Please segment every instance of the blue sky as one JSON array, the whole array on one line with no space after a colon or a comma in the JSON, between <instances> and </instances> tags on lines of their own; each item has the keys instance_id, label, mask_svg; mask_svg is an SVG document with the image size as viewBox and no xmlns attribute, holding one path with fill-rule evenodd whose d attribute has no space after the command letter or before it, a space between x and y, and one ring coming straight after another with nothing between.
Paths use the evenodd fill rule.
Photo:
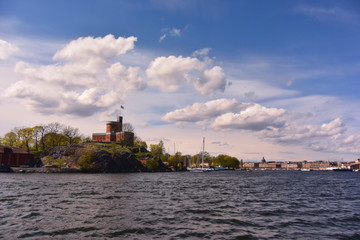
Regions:
<instances>
[{"instance_id":1,"label":"blue sky","mask_svg":"<svg viewBox=\"0 0 360 240\"><path fill-rule=\"evenodd\" d=\"M359 157L360 131L359 97L360 55L360 3L356 1L131 1L0 1L0 79L4 90L0 98L0 111L9 114L1 116L0 137L13 128L57 121L77 127L86 135L104 131L103 121L114 119L119 110L119 105L125 105L124 120L133 123L137 135L149 143L155 143L162 139L172 154L174 142L178 151L191 154L200 151L202 135L207 139L207 150L214 155L224 153L246 160L260 160L263 156L270 160L353 160Z\"/></svg>"}]
</instances>

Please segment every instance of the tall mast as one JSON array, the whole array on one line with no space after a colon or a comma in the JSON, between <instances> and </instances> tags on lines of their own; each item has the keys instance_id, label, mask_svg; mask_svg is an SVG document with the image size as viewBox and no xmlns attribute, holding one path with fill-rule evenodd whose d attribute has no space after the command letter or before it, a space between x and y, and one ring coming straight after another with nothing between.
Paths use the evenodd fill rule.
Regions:
<instances>
[{"instance_id":1,"label":"tall mast","mask_svg":"<svg viewBox=\"0 0 360 240\"><path fill-rule=\"evenodd\" d=\"M203 170L204 158L204 147L205 141L205 137L203 137L203 145L202 158L202 168Z\"/></svg>"}]
</instances>

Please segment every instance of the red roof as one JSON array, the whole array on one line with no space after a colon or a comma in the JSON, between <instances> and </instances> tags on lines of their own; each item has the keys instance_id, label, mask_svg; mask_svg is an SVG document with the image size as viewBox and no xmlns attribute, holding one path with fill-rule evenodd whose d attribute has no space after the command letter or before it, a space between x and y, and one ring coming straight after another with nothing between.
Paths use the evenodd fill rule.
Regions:
<instances>
[{"instance_id":1,"label":"red roof","mask_svg":"<svg viewBox=\"0 0 360 240\"><path fill-rule=\"evenodd\" d=\"M26 154L31 154L29 153L23 149L18 147L1 146L0 146L0 153L11 153Z\"/></svg>"}]
</instances>

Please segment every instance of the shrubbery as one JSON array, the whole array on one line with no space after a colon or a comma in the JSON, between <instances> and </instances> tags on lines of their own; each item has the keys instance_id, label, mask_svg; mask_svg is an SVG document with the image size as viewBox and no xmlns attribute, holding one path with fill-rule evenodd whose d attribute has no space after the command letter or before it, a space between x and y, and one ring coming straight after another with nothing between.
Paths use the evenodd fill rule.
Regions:
<instances>
[{"instance_id":1,"label":"shrubbery","mask_svg":"<svg viewBox=\"0 0 360 240\"><path fill-rule=\"evenodd\" d=\"M93 170L95 166L95 162L93 162L94 155L92 150L90 149L85 149L82 154L78 162L80 167L80 170L85 171L89 171Z\"/></svg>"},{"instance_id":2,"label":"shrubbery","mask_svg":"<svg viewBox=\"0 0 360 240\"><path fill-rule=\"evenodd\" d=\"M154 171L158 169L159 165L159 161L156 160L152 158L151 158L147 160L146 163L146 168L147 168L152 171Z\"/></svg>"},{"instance_id":3,"label":"shrubbery","mask_svg":"<svg viewBox=\"0 0 360 240\"><path fill-rule=\"evenodd\" d=\"M50 167L61 168L66 166L66 159L62 158L64 157L58 158L56 158L56 159L51 156L47 156L43 158L42 159L43 164L45 164L45 167Z\"/></svg>"}]
</instances>

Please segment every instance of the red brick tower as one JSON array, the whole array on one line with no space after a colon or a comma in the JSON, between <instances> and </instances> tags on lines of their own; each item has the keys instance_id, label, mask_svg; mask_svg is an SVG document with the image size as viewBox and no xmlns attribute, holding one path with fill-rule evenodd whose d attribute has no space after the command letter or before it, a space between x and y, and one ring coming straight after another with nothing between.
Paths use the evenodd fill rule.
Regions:
<instances>
[{"instance_id":1,"label":"red brick tower","mask_svg":"<svg viewBox=\"0 0 360 240\"><path fill-rule=\"evenodd\" d=\"M117 121L110 121L106 123L106 140L104 141L116 141L116 133L121 132L122 132L122 116L118 116Z\"/></svg>"}]
</instances>

